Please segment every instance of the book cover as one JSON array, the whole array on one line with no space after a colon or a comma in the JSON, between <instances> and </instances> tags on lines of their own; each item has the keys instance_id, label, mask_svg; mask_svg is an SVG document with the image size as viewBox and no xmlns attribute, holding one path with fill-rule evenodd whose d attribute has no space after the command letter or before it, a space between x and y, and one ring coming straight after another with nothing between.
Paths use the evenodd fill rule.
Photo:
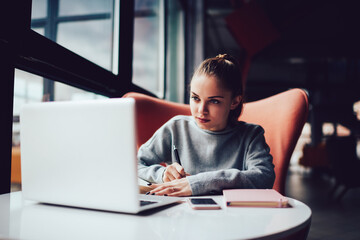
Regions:
<instances>
[{"instance_id":1,"label":"book cover","mask_svg":"<svg viewBox=\"0 0 360 240\"><path fill-rule=\"evenodd\" d=\"M288 206L288 199L275 190L273 189L226 189L228 190L223 190L223 194L226 206L231 207L271 207L275 208L286 207Z\"/></svg>"}]
</instances>

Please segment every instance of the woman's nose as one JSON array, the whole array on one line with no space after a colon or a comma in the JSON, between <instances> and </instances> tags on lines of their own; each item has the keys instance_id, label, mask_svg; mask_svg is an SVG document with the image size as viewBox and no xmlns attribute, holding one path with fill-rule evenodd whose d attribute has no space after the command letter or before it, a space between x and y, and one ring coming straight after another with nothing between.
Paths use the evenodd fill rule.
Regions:
<instances>
[{"instance_id":1,"label":"woman's nose","mask_svg":"<svg viewBox=\"0 0 360 240\"><path fill-rule=\"evenodd\" d=\"M207 114L208 112L207 105L204 103L200 103L198 107L198 112L202 114Z\"/></svg>"}]
</instances>

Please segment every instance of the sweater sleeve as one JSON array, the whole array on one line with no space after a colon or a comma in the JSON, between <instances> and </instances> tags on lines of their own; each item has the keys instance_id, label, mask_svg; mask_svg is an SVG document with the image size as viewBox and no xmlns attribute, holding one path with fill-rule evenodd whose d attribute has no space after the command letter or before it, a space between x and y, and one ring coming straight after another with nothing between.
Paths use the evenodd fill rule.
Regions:
<instances>
[{"instance_id":1,"label":"sweater sleeve","mask_svg":"<svg viewBox=\"0 0 360 240\"><path fill-rule=\"evenodd\" d=\"M159 163L167 163L171 162L171 136L169 128L165 125L155 132L155 133L148 141L139 148L137 158L138 156L138 177L149 182L154 183L163 183L162 177L166 168Z\"/></svg>"},{"instance_id":2,"label":"sweater sleeve","mask_svg":"<svg viewBox=\"0 0 360 240\"><path fill-rule=\"evenodd\" d=\"M193 195L200 195L212 193L220 193L224 189L247 188L272 188L275 179L274 166L272 162L272 157L270 154L270 150L265 141L263 129L260 130L254 135L248 146L245 156L243 170L232 168L199 173L195 175L187 177L191 187Z\"/></svg>"}]
</instances>

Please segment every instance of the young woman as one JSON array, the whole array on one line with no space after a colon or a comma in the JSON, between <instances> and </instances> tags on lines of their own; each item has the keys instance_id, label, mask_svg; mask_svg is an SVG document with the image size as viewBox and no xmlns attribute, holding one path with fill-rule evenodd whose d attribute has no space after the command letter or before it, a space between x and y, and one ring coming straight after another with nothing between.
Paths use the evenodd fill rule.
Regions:
<instances>
[{"instance_id":1,"label":"young woman","mask_svg":"<svg viewBox=\"0 0 360 240\"><path fill-rule=\"evenodd\" d=\"M240 68L238 62L231 55L224 54L204 61L194 73L190 86L190 107L192 116L176 116L163 125L145 144L140 147L138 154L138 177L150 182L153 189L148 194L175 196L203 195L221 193L223 189L246 188L272 188L275 177L270 150L265 141L263 127L238 121L243 105L243 91ZM179 158L177 158L174 148L176 146ZM168 165L165 167L159 164L164 162Z\"/></svg>"}]
</instances>

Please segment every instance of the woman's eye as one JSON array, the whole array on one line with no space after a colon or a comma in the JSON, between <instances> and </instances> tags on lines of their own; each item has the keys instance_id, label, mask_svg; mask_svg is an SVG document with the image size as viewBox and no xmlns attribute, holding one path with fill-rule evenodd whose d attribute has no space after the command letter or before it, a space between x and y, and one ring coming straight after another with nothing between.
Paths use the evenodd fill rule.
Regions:
<instances>
[{"instance_id":1,"label":"woman's eye","mask_svg":"<svg viewBox=\"0 0 360 240\"><path fill-rule=\"evenodd\" d=\"M190 97L193 99L191 100L198 101L199 101L199 98L195 96Z\"/></svg>"},{"instance_id":2,"label":"woman's eye","mask_svg":"<svg viewBox=\"0 0 360 240\"><path fill-rule=\"evenodd\" d=\"M219 104L221 102L218 100L214 99L213 98L210 102L214 104Z\"/></svg>"}]
</instances>

